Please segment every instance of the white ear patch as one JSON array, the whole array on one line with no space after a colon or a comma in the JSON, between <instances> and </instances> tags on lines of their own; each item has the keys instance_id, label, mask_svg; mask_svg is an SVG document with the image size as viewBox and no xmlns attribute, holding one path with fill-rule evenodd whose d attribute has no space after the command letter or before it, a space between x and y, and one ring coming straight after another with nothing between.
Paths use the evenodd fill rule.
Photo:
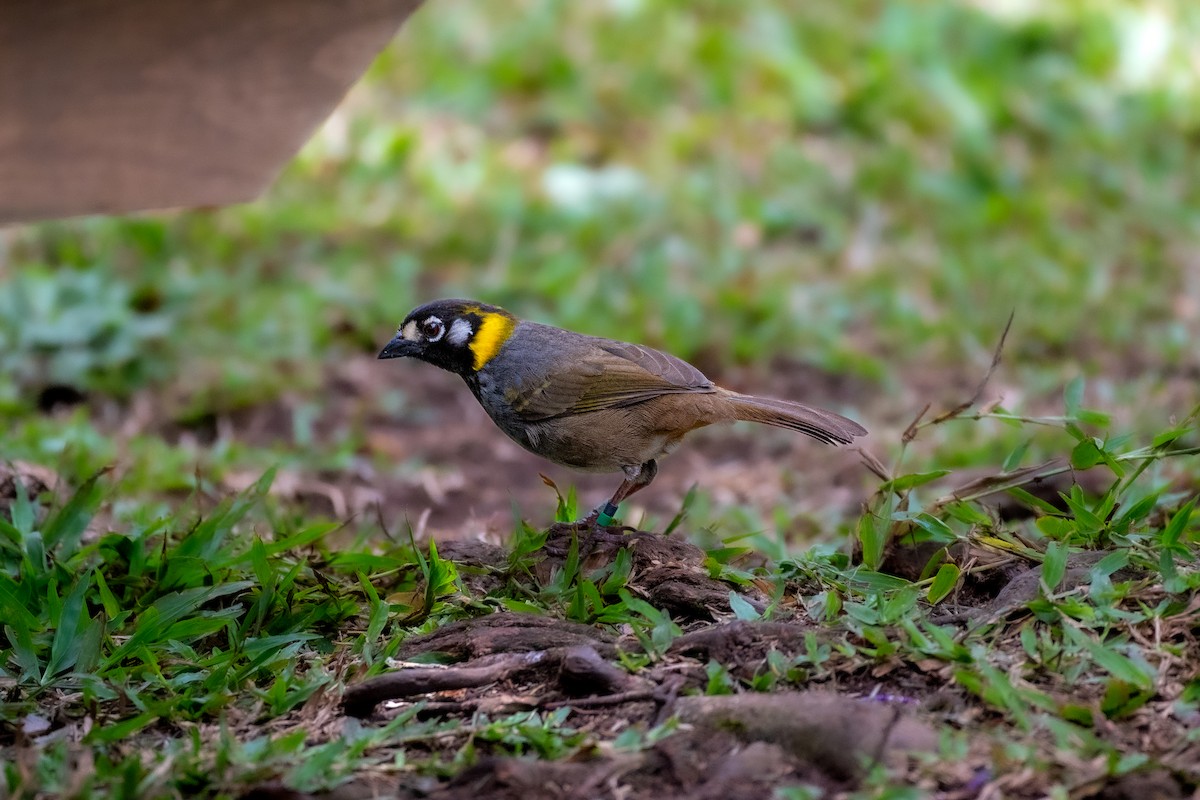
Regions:
<instances>
[{"instance_id":1,"label":"white ear patch","mask_svg":"<svg viewBox=\"0 0 1200 800\"><path fill-rule=\"evenodd\" d=\"M453 321L448 336L448 341L457 346L462 346L469 340L472 334L472 328L470 322L463 318L458 318Z\"/></svg>"}]
</instances>

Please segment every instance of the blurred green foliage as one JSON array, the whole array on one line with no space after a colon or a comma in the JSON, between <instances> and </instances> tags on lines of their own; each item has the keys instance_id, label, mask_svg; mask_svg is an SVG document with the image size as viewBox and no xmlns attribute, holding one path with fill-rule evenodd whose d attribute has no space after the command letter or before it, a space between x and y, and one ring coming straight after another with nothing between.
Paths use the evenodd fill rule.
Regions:
<instances>
[{"instance_id":1,"label":"blurred green foliage","mask_svg":"<svg viewBox=\"0 0 1200 800\"><path fill-rule=\"evenodd\" d=\"M1051 395L1078 370L1111 376L1094 384L1116 404L1143 398L1146 386L1194 364L1200 306L1194 254L1200 241L1200 83L1191 45L1200 29L1200 9L1182 0L1153 4L1089 0L1040 5L1011 2L672 2L657 0L442 2L425 5L260 203L162 216L48 223L9 230L0 278L0 395L10 422L26 419L42 383L64 382L82 391L122 396L148 384L164 389L179 417L191 419L269 400L284 392L315 393L327 364L376 349L411 305L438 295L478 296L557 325L664 346L717 374L732 362L765 367L779 356L875 380L887 396L915 370L949 375L984 362L1009 311L1017 310L1008 363L1028 392ZM34 287L42 298L35 313L19 306Z\"/></svg>"},{"instance_id":2,"label":"blurred green foliage","mask_svg":"<svg viewBox=\"0 0 1200 800\"><path fill-rule=\"evenodd\" d=\"M23 393L55 386L69 386L81 391L96 390L121 395L167 370L162 358L163 344L171 330L171 319L140 305L127 283L107 282L100 273L65 270L49 272L30 267L0 286L0 369L9 379L0 384L0 403L18 404Z\"/></svg>"}]
</instances>

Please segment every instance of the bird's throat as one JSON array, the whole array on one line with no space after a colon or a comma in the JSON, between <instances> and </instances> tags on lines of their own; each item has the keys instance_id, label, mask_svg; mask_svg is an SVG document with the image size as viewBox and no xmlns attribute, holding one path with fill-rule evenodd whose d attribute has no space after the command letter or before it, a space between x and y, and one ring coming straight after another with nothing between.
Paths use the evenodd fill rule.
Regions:
<instances>
[{"instance_id":1,"label":"bird's throat","mask_svg":"<svg viewBox=\"0 0 1200 800\"><path fill-rule=\"evenodd\" d=\"M518 320L505 314L492 312L482 312L480 327L470 341L469 347L474 357L473 368L476 372L484 367L499 351L512 334Z\"/></svg>"}]
</instances>

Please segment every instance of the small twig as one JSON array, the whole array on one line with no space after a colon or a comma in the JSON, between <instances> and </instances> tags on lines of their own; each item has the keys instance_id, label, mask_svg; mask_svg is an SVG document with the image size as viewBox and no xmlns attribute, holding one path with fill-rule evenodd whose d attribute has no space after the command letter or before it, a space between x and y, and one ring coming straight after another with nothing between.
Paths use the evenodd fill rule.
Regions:
<instances>
[{"instance_id":1,"label":"small twig","mask_svg":"<svg viewBox=\"0 0 1200 800\"><path fill-rule=\"evenodd\" d=\"M929 421L926 425L935 425L958 416L979 401L996 370L1001 362L1004 346L1013 321L1015 316L1015 310L1010 314L998 343L993 353L992 361L985 375L978 385L973 395L965 402Z\"/></svg>"},{"instance_id":2,"label":"small twig","mask_svg":"<svg viewBox=\"0 0 1200 800\"><path fill-rule=\"evenodd\" d=\"M677 674L666 679L660 689L660 693L655 699L660 705L658 712L652 724L656 727L666 722L669 717L674 713L674 708L679 692L686 683L687 678L683 675Z\"/></svg>"},{"instance_id":3,"label":"small twig","mask_svg":"<svg viewBox=\"0 0 1200 800\"><path fill-rule=\"evenodd\" d=\"M430 715L440 716L454 714L474 713L480 705L479 698L460 701L412 701L418 706L417 713L419 719L423 719Z\"/></svg>"},{"instance_id":4,"label":"small twig","mask_svg":"<svg viewBox=\"0 0 1200 800\"><path fill-rule=\"evenodd\" d=\"M991 364L970 398L951 409L927 421L922 422L933 403L926 403L908 425L901 435L901 446L891 473L879 463L878 469L864 458L864 462L871 471L886 482L891 480L890 474L898 474L909 444L916 439L920 431L927 427L940 424L946 421L960 417L966 411L978 403L1001 361L1004 346L1015 316L1015 310L1010 314L993 354ZM904 492L888 492L889 499L892 495L902 497Z\"/></svg>"},{"instance_id":5,"label":"small twig","mask_svg":"<svg viewBox=\"0 0 1200 800\"><path fill-rule=\"evenodd\" d=\"M928 412L932 405L932 402L927 402L910 423L902 434L901 440L903 444L908 444L915 438L920 428L920 423L923 418Z\"/></svg>"},{"instance_id":6,"label":"small twig","mask_svg":"<svg viewBox=\"0 0 1200 800\"><path fill-rule=\"evenodd\" d=\"M872 768L882 763L886 752L889 740L895 728L901 719L902 715L902 708L898 705L891 706L892 716L881 735L878 746L875 753L873 753L870 764Z\"/></svg>"},{"instance_id":7,"label":"small twig","mask_svg":"<svg viewBox=\"0 0 1200 800\"><path fill-rule=\"evenodd\" d=\"M957 501L973 501L989 495L1026 485L1037 480L1068 472L1074 469L1068 460L1060 457L1033 466L981 478L971 481L939 499L927 510L931 513L949 503ZM1169 451L1160 451L1147 447L1114 456L1116 462L1148 462L1181 456L1200 455L1200 447L1195 447Z\"/></svg>"},{"instance_id":8,"label":"small twig","mask_svg":"<svg viewBox=\"0 0 1200 800\"><path fill-rule=\"evenodd\" d=\"M859 455L861 461L866 468L881 480L886 482L891 480L891 476L885 465L872 453L860 447L854 448Z\"/></svg>"},{"instance_id":9,"label":"small twig","mask_svg":"<svg viewBox=\"0 0 1200 800\"><path fill-rule=\"evenodd\" d=\"M580 709L611 707L631 702L652 701L667 708L672 704L681 684L677 679L663 688L631 675L605 660L591 646L575 646L520 653L508 653L483 658L465 666L449 667L410 667L370 679L347 689L343 702L345 714L361 718L369 716L377 705L384 701L449 690L481 687L512 676L535 666L545 667L557 661L561 664L558 680L560 689L569 695L591 691L593 696L528 703L529 707L549 710L564 707ZM473 713L485 707L485 699L475 698L455 701L425 701L418 712L422 714L450 714Z\"/></svg>"},{"instance_id":10,"label":"small twig","mask_svg":"<svg viewBox=\"0 0 1200 800\"><path fill-rule=\"evenodd\" d=\"M568 706L575 708L590 708L605 707L634 701L655 700L658 695L657 690L648 688L628 691L610 695L603 695L584 698L576 698L545 702L538 705L542 708L553 709Z\"/></svg>"},{"instance_id":11,"label":"small twig","mask_svg":"<svg viewBox=\"0 0 1200 800\"><path fill-rule=\"evenodd\" d=\"M939 424L959 417L967 410L978 403L1001 361L1004 347L1015 316L1015 310L1010 314L996 347L993 352L993 358L987 371L970 398L949 410L925 422L920 421L928 409L928 405L917 416L905 431L902 437L902 443L907 444L913 440L921 429Z\"/></svg>"},{"instance_id":12,"label":"small twig","mask_svg":"<svg viewBox=\"0 0 1200 800\"><path fill-rule=\"evenodd\" d=\"M488 660L488 664L443 668L415 668L405 669L372 678L347 688L343 701L343 709L347 715L361 718L369 716L377 705L384 701L433 692L483 686L542 663L551 655L548 650L520 653L508 653Z\"/></svg>"},{"instance_id":13,"label":"small twig","mask_svg":"<svg viewBox=\"0 0 1200 800\"><path fill-rule=\"evenodd\" d=\"M1070 462L1063 458L1055 458L1040 464L1015 470L1010 472L987 476L970 481L934 502L929 513L954 501L971 501L996 493L1028 484L1040 479L1072 470Z\"/></svg>"},{"instance_id":14,"label":"small twig","mask_svg":"<svg viewBox=\"0 0 1200 800\"><path fill-rule=\"evenodd\" d=\"M382 505L381 503L376 503L374 506L376 513L378 524L386 539L394 543L398 543L391 533L384 519Z\"/></svg>"}]
</instances>

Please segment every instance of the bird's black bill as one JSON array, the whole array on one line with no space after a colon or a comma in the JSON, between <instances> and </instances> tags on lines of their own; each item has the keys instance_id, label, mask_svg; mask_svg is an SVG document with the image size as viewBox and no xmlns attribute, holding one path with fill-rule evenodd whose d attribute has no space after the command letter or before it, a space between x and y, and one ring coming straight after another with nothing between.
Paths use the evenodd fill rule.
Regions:
<instances>
[{"instance_id":1,"label":"bird's black bill","mask_svg":"<svg viewBox=\"0 0 1200 800\"><path fill-rule=\"evenodd\" d=\"M385 346L378 356L378 359L389 359L410 356L415 352L416 348L415 343L404 338L399 334L390 341Z\"/></svg>"}]
</instances>

